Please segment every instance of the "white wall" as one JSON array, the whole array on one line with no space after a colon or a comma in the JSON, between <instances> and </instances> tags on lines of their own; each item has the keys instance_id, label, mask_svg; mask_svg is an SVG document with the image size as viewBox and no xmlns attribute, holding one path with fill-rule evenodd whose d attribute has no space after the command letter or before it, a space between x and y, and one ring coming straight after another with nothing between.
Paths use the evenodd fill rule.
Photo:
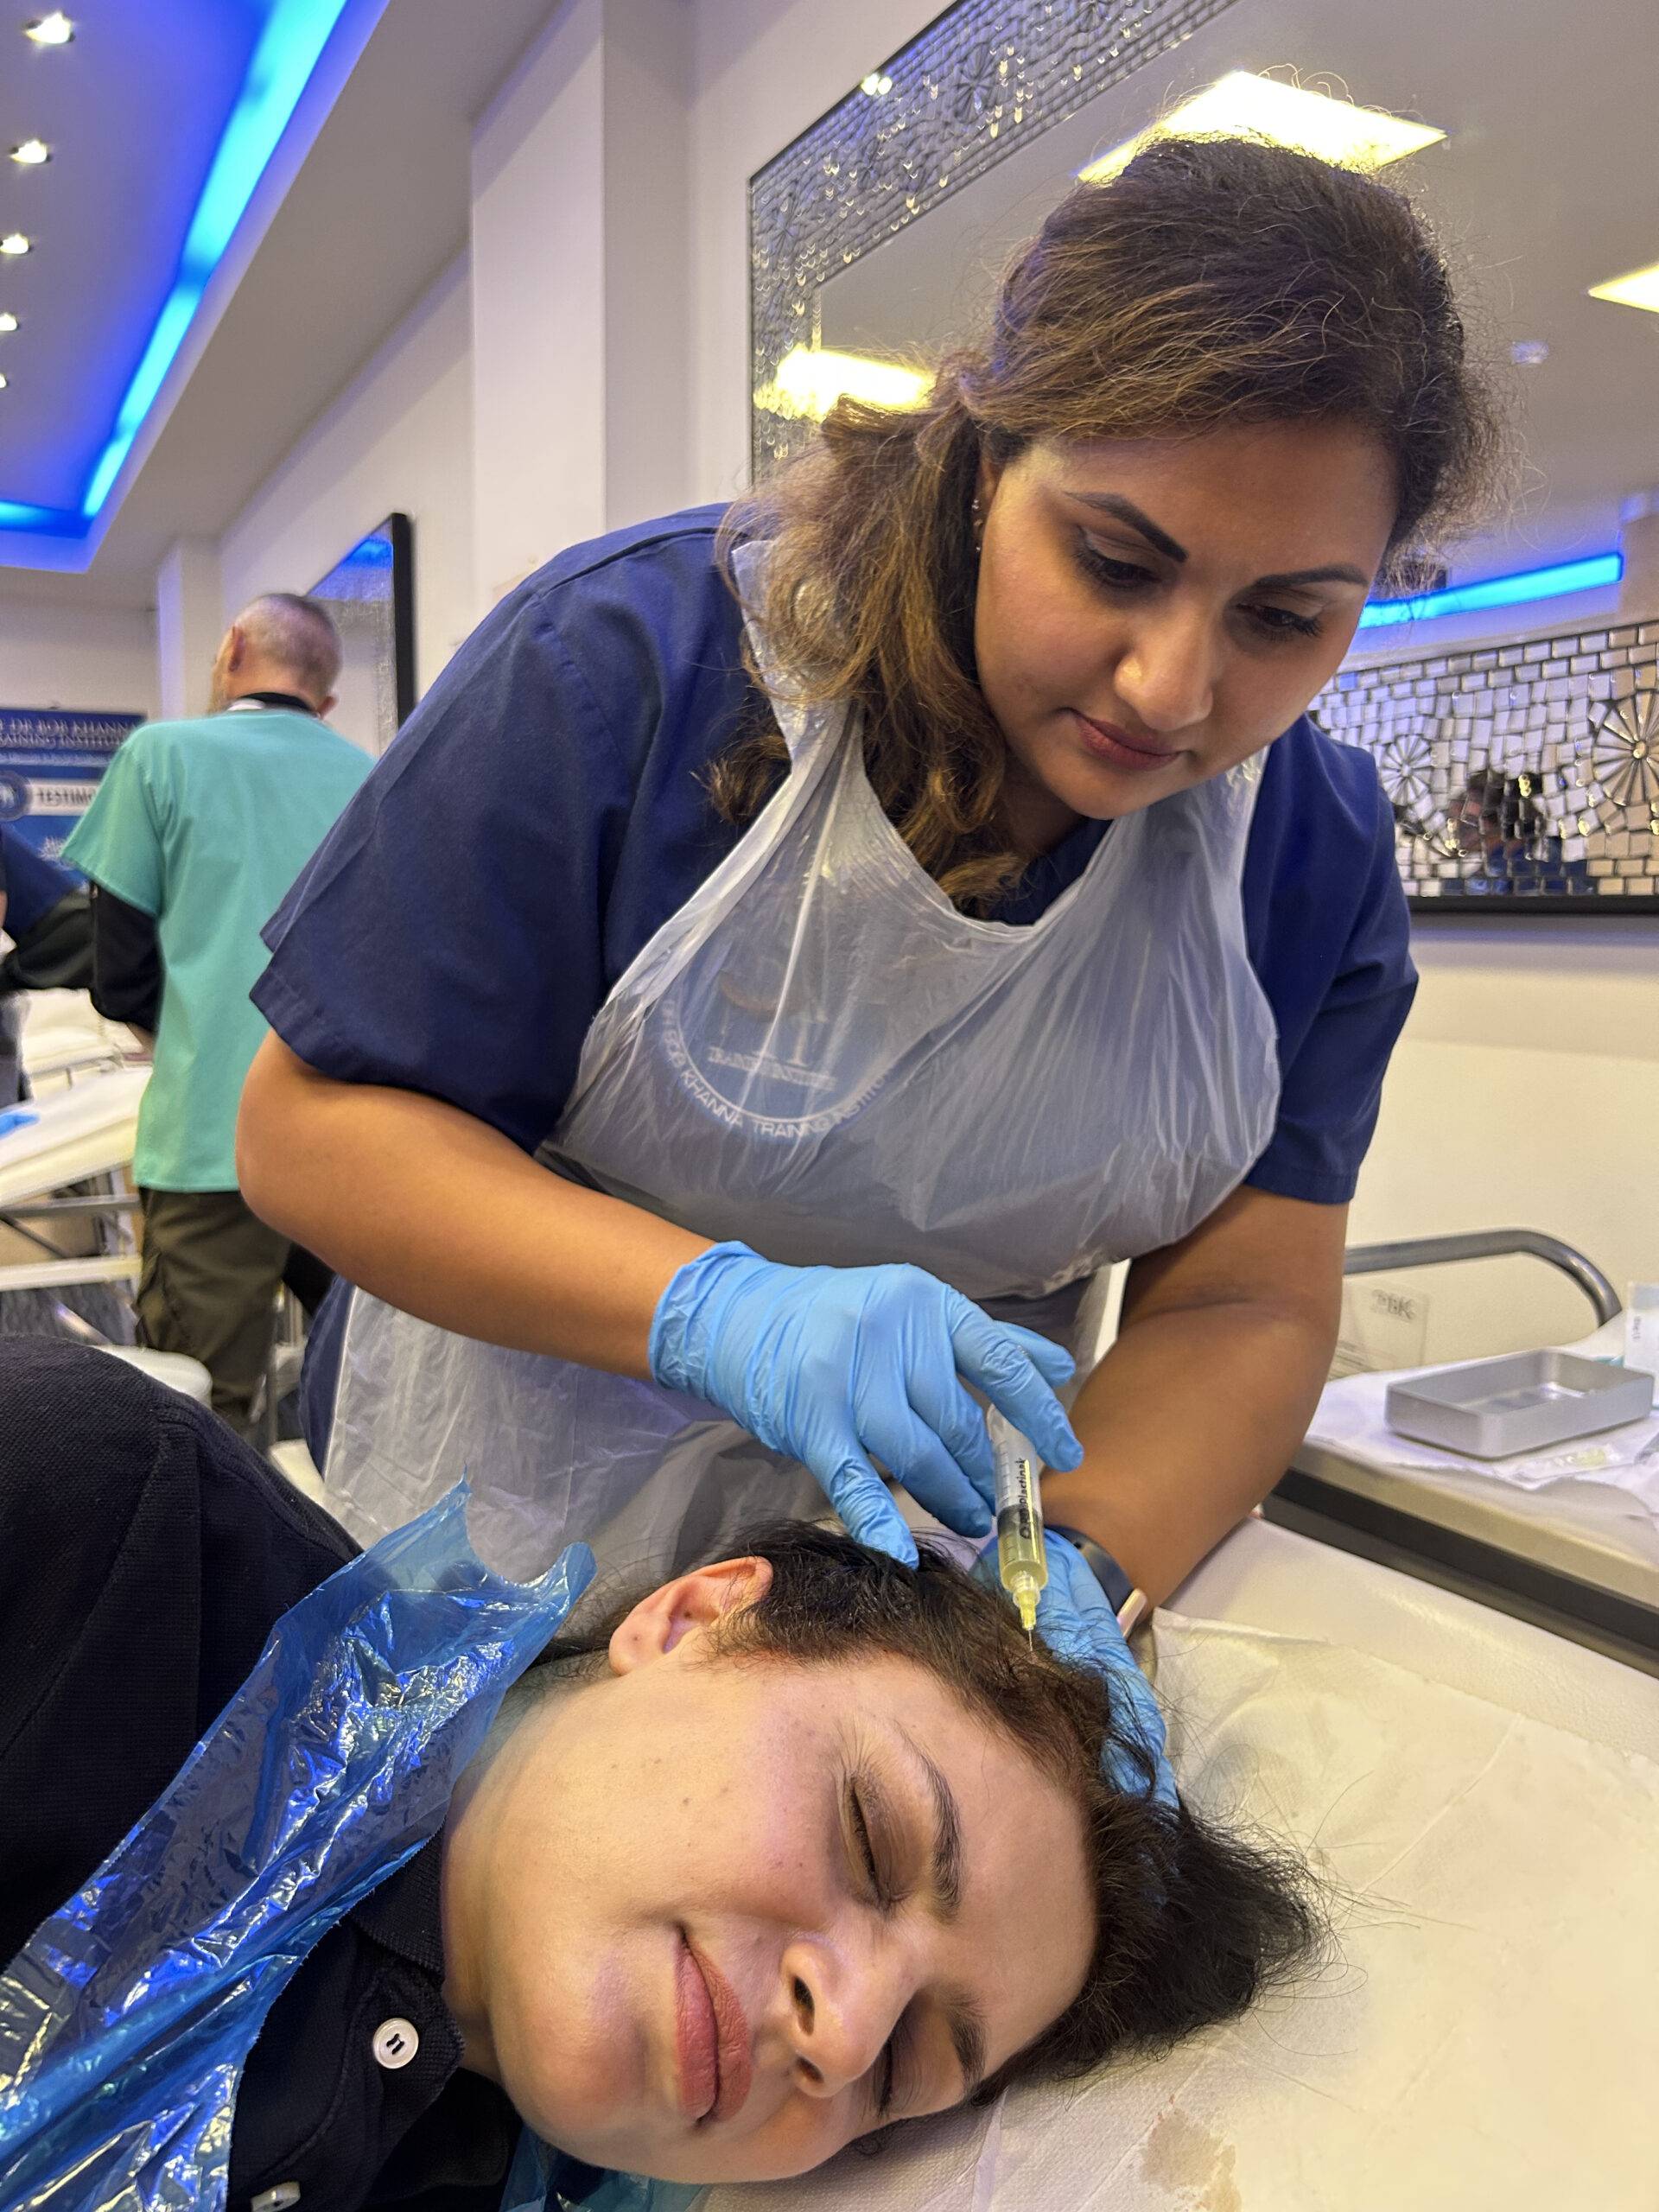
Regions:
<instances>
[{"instance_id":1,"label":"white wall","mask_svg":"<svg viewBox=\"0 0 1659 2212\"><path fill-rule=\"evenodd\" d=\"M470 295L467 260L456 261L272 474L219 542L226 618L263 589L308 589L391 511L408 512L413 529L417 687L423 692L477 618L473 574L473 429Z\"/></svg>"},{"instance_id":2,"label":"white wall","mask_svg":"<svg viewBox=\"0 0 1659 2212\"><path fill-rule=\"evenodd\" d=\"M0 709L13 707L155 714L159 710L155 620L152 612L9 602L0 608Z\"/></svg>"},{"instance_id":3,"label":"white wall","mask_svg":"<svg viewBox=\"0 0 1659 2212\"><path fill-rule=\"evenodd\" d=\"M1389 1073L1376 1137L1352 1212L1353 1243L1508 1226L1541 1229L1581 1248L1611 1278L1621 1298L1630 1281L1659 1279L1659 1179L1652 1165L1659 1119L1659 930L1650 922L1598 918L1500 923L1452 916L1419 924L1414 948L1423 982ZM1536 1262L1509 1262L1402 1279L1428 1300L1427 1359L1472 1356L1587 1332L1592 1319L1585 1300Z\"/></svg>"},{"instance_id":4,"label":"white wall","mask_svg":"<svg viewBox=\"0 0 1659 2212\"><path fill-rule=\"evenodd\" d=\"M472 244L474 406L474 551L480 599L487 606L563 547L686 504L692 495L688 447L686 130L690 14L685 0L566 0L474 129Z\"/></svg>"}]
</instances>

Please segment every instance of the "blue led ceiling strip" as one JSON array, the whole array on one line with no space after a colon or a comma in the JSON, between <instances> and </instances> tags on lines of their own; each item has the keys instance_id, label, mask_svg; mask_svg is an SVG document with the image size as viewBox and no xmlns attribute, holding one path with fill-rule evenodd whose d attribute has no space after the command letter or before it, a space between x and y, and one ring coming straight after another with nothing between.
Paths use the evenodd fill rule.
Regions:
<instances>
[{"instance_id":1,"label":"blue led ceiling strip","mask_svg":"<svg viewBox=\"0 0 1659 2212\"><path fill-rule=\"evenodd\" d=\"M266 22L213 162L182 248L175 282L118 410L113 429L87 484L79 514L0 499L0 529L80 537L103 505L190 327L207 288L289 121L321 53L350 0L271 0Z\"/></svg>"},{"instance_id":2,"label":"blue led ceiling strip","mask_svg":"<svg viewBox=\"0 0 1659 2212\"><path fill-rule=\"evenodd\" d=\"M91 478L82 501L82 512L90 521L105 499L194 319L212 273L219 264L347 0L275 0L242 89L222 137L184 244L176 279L118 414L113 433Z\"/></svg>"},{"instance_id":3,"label":"blue led ceiling strip","mask_svg":"<svg viewBox=\"0 0 1659 2212\"><path fill-rule=\"evenodd\" d=\"M1361 613L1359 627L1363 629L1522 603L1615 584L1621 579L1624 569L1623 555L1616 551L1547 568L1494 577L1421 595L1369 603Z\"/></svg>"}]
</instances>

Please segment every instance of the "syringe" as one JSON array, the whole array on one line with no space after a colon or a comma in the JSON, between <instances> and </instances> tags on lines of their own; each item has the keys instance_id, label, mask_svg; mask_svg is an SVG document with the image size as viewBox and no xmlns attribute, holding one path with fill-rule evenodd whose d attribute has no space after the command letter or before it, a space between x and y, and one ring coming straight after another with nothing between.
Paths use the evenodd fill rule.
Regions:
<instances>
[{"instance_id":1,"label":"syringe","mask_svg":"<svg viewBox=\"0 0 1659 2212\"><path fill-rule=\"evenodd\" d=\"M1047 1580L1045 1532L1039 1486L1039 1464L1030 1444L994 1406L987 1411L987 1427L995 1459L998 1577L1017 1609L1028 1638L1034 1631L1039 1597Z\"/></svg>"}]
</instances>

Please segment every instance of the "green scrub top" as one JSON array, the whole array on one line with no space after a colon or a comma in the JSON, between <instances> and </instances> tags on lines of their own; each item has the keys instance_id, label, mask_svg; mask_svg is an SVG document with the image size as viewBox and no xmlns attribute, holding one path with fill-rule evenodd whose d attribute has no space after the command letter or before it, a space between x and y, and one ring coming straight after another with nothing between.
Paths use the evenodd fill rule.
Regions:
<instances>
[{"instance_id":1,"label":"green scrub top","mask_svg":"<svg viewBox=\"0 0 1659 2212\"><path fill-rule=\"evenodd\" d=\"M234 1134L240 1089L268 1026L248 996L267 959L259 932L373 764L369 756L319 721L296 710L261 706L139 728L113 757L92 804L64 848L63 861L156 921L165 981L152 1076L142 1103L133 1171L138 1186L173 1192L235 1189Z\"/></svg>"}]
</instances>

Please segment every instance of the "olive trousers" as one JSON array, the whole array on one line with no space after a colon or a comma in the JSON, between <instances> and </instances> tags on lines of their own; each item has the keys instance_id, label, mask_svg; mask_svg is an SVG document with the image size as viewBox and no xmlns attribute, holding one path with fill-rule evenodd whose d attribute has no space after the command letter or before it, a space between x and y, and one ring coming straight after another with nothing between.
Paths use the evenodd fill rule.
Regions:
<instances>
[{"instance_id":1,"label":"olive trousers","mask_svg":"<svg viewBox=\"0 0 1659 2212\"><path fill-rule=\"evenodd\" d=\"M148 1189L141 1191L143 1225L142 1269L135 1305L140 1343L156 1351L182 1353L199 1360L211 1375L213 1408L245 1438L251 1431L256 1400L269 1362L274 1334L277 1292L285 1281L310 1312L331 1280L319 1262L254 1217L238 1191L177 1192Z\"/></svg>"}]
</instances>

